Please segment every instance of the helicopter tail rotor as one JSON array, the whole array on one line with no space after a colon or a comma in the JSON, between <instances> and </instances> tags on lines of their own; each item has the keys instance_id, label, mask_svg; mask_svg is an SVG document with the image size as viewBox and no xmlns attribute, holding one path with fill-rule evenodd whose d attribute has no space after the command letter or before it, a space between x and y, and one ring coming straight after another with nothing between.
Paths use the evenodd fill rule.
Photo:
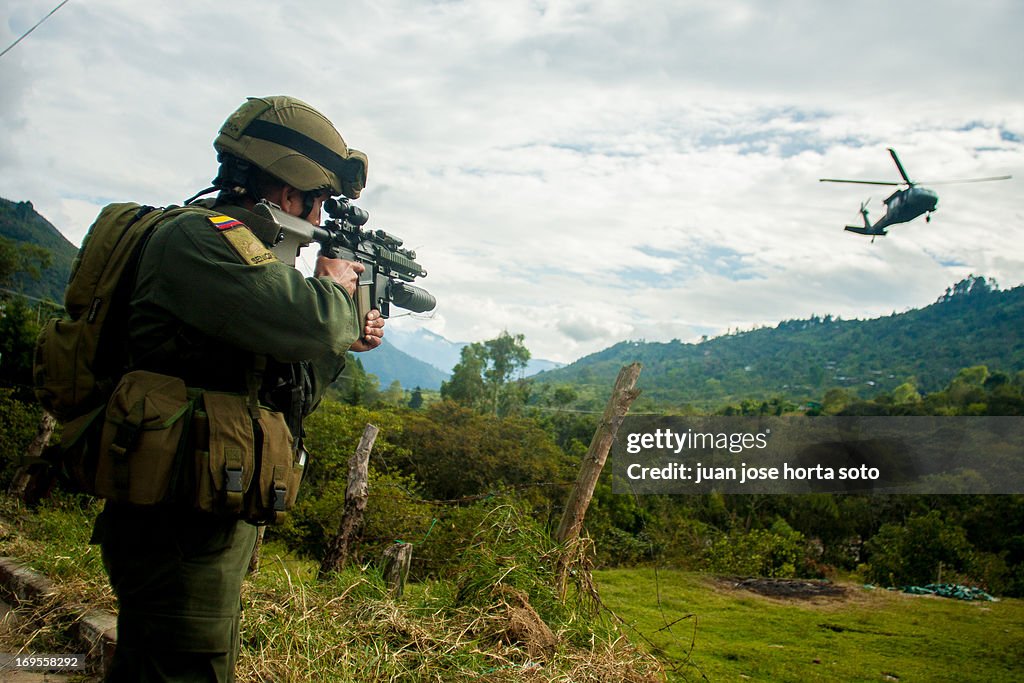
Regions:
<instances>
[{"instance_id":1,"label":"helicopter tail rotor","mask_svg":"<svg viewBox=\"0 0 1024 683\"><path fill-rule=\"evenodd\" d=\"M848 231L863 235L872 235L872 242L875 236L880 234L885 235L884 229L882 232L874 231L870 222L869 215L867 207L872 198L869 198L862 202L860 207L860 211L863 221L863 227L848 225L843 228Z\"/></svg>"},{"instance_id":2,"label":"helicopter tail rotor","mask_svg":"<svg viewBox=\"0 0 1024 683\"><path fill-rule=\"evenodd\" d=\"M867 207L871 201L870 197L861 203L859 211L862 217L864 224L864 229L870 229L871 225L869 217L869 213Z\"/></svg>"}]
</instances>

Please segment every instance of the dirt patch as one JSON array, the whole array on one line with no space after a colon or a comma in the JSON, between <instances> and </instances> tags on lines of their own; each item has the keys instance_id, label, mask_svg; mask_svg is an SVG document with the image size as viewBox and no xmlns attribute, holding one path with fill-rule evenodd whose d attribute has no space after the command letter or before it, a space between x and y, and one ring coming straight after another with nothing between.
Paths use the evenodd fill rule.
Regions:
<instances>
[{"instance_id":1,"label":"dirt patch","mask_svg":"<svg viewBox=\"0 0 1024 683\"><path fill-rule=\"evenodd\" d=\"M799 579L735 577L719 577L717 581L731 588L746 590L768 597L786 599L800 599L807 600L817 598L845 598L848 591L843 587L827 581Z\"/></svg>"}]
</instances>

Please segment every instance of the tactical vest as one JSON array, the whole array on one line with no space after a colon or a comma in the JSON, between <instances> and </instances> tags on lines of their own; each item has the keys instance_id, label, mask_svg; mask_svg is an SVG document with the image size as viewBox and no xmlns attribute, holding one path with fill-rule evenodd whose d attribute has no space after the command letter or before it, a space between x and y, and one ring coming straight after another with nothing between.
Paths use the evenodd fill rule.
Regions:
<instances>
[{"instance_id":1,"label":"tactical vest","mask_svg":"<svg viewBox=\"0 0 1024 683\"><path fill-rule=\"evenodd\" d=\"M301 419L312 407L312 381L304 364L282 364L235 349L228 349L178 322L178 332L154 348L136 348L119 334L128 364L88 396L107 401L67 422L56 461L80 489L115 502L142 505L173 504L236 517L254 522L274 522L294 504L306 459L301 444ZM137 280L118 275L118 306L97 307L124 331L128 310L123 291L132 292ZM111 209L104 211L90 232L106 234ZM50 354L44 367L57 366L50 358L64 347L50 343L39 347ZM139 264L147 242L140 240L140 248L132 248L134 264ZM118 269L137 277L136 268L118 265ZM161 228L163 221L155 220L147 235ZM93 261L103 253L92 247ZM86 324L95 317L80 317Z\"/></svg>"}]
</instances>

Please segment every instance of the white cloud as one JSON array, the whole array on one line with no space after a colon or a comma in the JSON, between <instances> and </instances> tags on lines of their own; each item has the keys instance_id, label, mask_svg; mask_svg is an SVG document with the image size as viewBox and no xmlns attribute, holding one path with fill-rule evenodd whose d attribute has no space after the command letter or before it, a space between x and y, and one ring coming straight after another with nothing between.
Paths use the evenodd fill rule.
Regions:
<instances>
[{"instance_id":1,"label":"white cloud","mask_svg":"<svg viewBox=\"0 0 1024 683\"><path fill-rule=\"evenodd\" d=\"M0 126L0 196L32 202L71 238L81 237L97 207L108 201L178 202L206 184L216 170L211 143L219 124L248 95L288 93L310 101L333 119L349 144L370 154L370 183L361 201L376 225L403 236L430 273L422 284L439 298L439 310L431 321L395 320L395 325L422 324L459 342L522 331L534 356L567 361L627 338L695 340L702 334L819 313L862 318L929 303L957 279L971 272L995 276L1004 287L1024 282L1022 202L1016 188L1024 174L1024 102L1018 85L1024 57L1018 46L1024 12L1020 3L887 2L809 3L796 0L707 2L412 2L304 2L301 13L264 0L239 6L187 1L172 5L93 0L69 4L0 61ZM818 177L896 178L886 147L896 147L912 179L1015 174L1010 182L942 187L935 220L895 226L890 237L874 242L841 231L870 195L872 218L880 216L885 188L820 184ZM52 8L45 0L13 0L0 23L0 40L8 42Z\"/></svg>"}]
</instances>

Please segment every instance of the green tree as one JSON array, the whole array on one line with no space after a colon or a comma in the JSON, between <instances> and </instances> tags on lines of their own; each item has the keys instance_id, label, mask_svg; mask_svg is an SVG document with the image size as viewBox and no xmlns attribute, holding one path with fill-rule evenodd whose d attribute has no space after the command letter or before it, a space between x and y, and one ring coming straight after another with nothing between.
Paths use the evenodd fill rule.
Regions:
<instances>
[{"instance_id":1,"label":"green tree","mask_svg":"<svg viewBox=\"0 0 1024 683\"><path fill-rule=\"evenodd\" d=\"M37 314L24 297L16 296L0 304L0 361L0 383L23 388L32 386L32 370L35 342L40 329L37 320Z\"/></svg>"},{"instance_id":2,"label":"green tree","mask_svg":"<svg viewBox=\"0 0 1024 683\"><path fill-rule=\"evenodd\" d=\"M423 406L424 400L421 387L417 386L412 392L408 403L408 407L414 410L418 410Z\"/></svg>"},{"instance_id":3,"label":"green tree","mask_svg":"<svg viewBox=\"0 0 1024 683\"><path fill-rule=\"evenodd\" d=\"M442 383L440 392L443 399L450 400L467 407L481 409L484 405L486 394L486 389L483 375L487 364L486 349L481 343L472 343L462 348L459 362L453 369L451 380Z\"/></svg>"},{"instance_id":4,"label":"green tree","mask_svg":"<svg viewBox=\"0 0 1024 683\"><path fill-rule=\"evenodd\" d=\"M453 370L451 380L442 384L441 397L459 404L496 415L505 415L517 412L529 397L529 386L523 383L510 381L523 370L530 358L530 353L524 344L524 334L512 335L504 330L497 338L483 342L472 343L462 349L460 361Z\"/></svg>"},{"instance_id":5,"label":"green tree","mask_svg":"<svg viewBox=\"0 0 1024 683\"><path fill-rule=\"evenodd\" d=\"M18 399L12 389L0 388L0 415L4 415L0 422L0 488L6 490L15 472L21 463L20 459L35 436L42 411L36 402L28 403Z\"/></svg>"},{"instance_id":6,"label":"green tree","mask_svg":"<svg viewBox=\"0 0 1024 683\"><path fill-rule=\"evenodd\" d=\"M833 388L828 390L823 398L823 410L826 414L833 415L840 412L856 399L848 390L841 388Z\"/></svg>"},{"instance_id":7,"label":"green tree","mask_svg":"<svg viewBox=\"0 0 1024 683\"><path fill-rule=\"evenodd\" d=\"M578 396L577 392L573 387L566 385L560 385L554 389L552 400L552 405L559 407L565 407L577 400Z\"/></svg>"},{"instance_id":8,"label":"green tree","mask_svg":"<svg viewBox=\"0 0 1024 683\"><path fill-rule=\"evenodd\" d=\"M39 331L38 316L25 298L19 295L7 298L0 292L0 382L9 385L31 386L32 382L32 364L35 341ZM12 287L18 274L26 274L33 279L39 279L42 270L49 266L51 259L50 251L33 244L19 243L0 237L0 288Z\"/></svg>"},{"instance_id":9,"label":"green tree","mask_svg":"<svg viewBox=\"0 0 1024 683\"><path fill-rule=\"evenodd\" d=\"M361 361L356 355L348 353L346 365L341 375L332 386L331 397L351 405L372 405L380 399L381 395L378 376L365 371Z\"/></svg>"},{"instance_id":10,"label":"green tree","mask_svg":"<svg viewBox=\"0 0 1024 683\"><path fill-rule=\"evenodd\" d=\"M402 404L404 401L404 391L399 380L395 379L381 395L381 400L389 404L397 406Z\"/></svg>"},{"instance_id":11,"label":"green tree","mask_svg":"<svg viewBox=\"0 0 1024 683\"><path fill-rule=\"evenodd\" d=\"M908 381L898 386L893 390L892 395L893 403L898 404L918 403L922 400L913 381Z\"/></svg>"},{"instance_id":12,"label":"green tree","mask_svg":"<svg viewBox=\"0 0 1024 683\"><path fill-rule=\"evenodd\" d=\"M926 584L936 580L941 566L949 574L970 571L973 549L963 528L945 519L939 511L934 509L923 515L911 515L903 525L891 523L883 524L876 535L866 544L869 560L868 579L887 585Z\"/></svg>"},{"instance_id":13,"label":"green tree","mask_svg":"<svg viewBox=\"0 0 1024 683\"><path fill-rule=\"evenodd\" d=\"M497 415L500 401L499 396L502 389L516 374L524 369L531 356L530 352L524 347L524 334L510 335L507 331L503 331L497 338L484 342L489 363L484 372L484 376L491 394L492 412Z\"/></svg>"}]
</instances>

